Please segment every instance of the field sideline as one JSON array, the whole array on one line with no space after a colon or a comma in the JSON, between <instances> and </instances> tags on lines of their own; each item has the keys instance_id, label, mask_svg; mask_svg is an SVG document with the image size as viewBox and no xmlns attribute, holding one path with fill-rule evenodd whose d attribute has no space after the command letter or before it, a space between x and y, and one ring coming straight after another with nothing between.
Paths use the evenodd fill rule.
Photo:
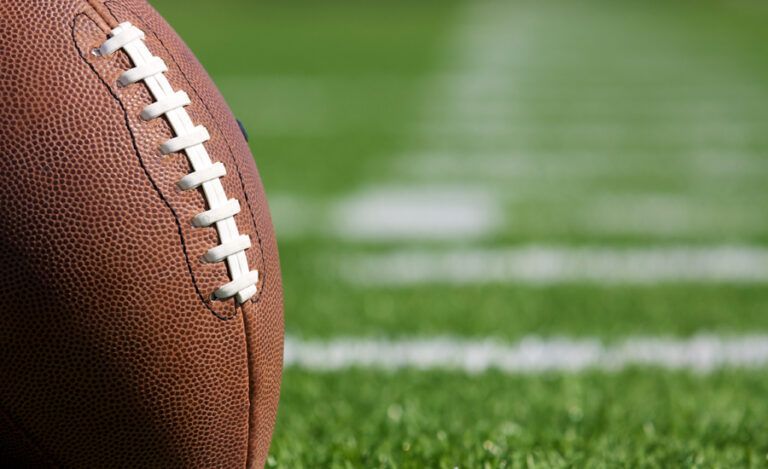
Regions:
<instances>
[{"instance_id":1,"label":"field sideline","mask_svg":"<svg viewBox=\"0 0 768 469\"><path fill-rule=\"evenodd\" d=\"M433 0L223 1L217 3L156 0L156 6L196 52L245 126L270 199L280 244L286 288L287 366L270 467L763 467L768 465L768 189L768 66L762 44L768 43L768 5L753 1L632 1Z\"/></svg>"}]
</instances>

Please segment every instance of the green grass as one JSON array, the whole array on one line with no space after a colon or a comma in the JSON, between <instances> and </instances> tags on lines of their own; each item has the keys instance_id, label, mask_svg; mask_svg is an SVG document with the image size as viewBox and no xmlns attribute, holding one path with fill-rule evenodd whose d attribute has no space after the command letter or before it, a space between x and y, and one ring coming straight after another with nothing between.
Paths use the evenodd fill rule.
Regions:
<instances>
[{"instance_id":1,"label":"green grass","mask_svg":"<svg viewBox=\"0 0 768 469\"><path fill-rule=\"evenodd\" d=\"M680 336L685 337L702 333L738 334L768 332L768 293L764 286L729 286L669 285L658 287L608 287L577 285L549 287L504 286L448 287L441 286L382 289L348 290L344 286L324 285L310 290L307 283L301 295L287 297L287 310L291 314L288 329L289 333L306 338L330 338L338 336L409 337L449 336L486 337L514 340L526 335L598 337L608 340L640 335Z\"/></svg>"},{"instance_id":2,"label":"green grass","mask_svg":"<svg viewBox=\"0 0 768 469\"><path fill-rule=\"evenodd\" d=\"M272 459L273 465L284 467L437 467L736 467L765 467L768 455L768 402L764 397L768 389L765 372L725 372L707 376L634 369L617 374L587 372L579 375L506 376L492 372L477 376L439 372L417 372L383 373L366 370L353 370L341 373L309 374L290 369L285 376L281 412L291 417L280 419Z\"/></svg>"},{"instance_id":3,"label":"green grass","mask_svg":"<svg viewBox=\"0 0 768 469\"><path fill-rule=\"evenodd\" d=\"M153 1L194 50L251 134L251 146L275 210L285 282L287 331L300 338L449 336L514 340L529 335L596 338L608 342L632 335L684 337L702 333L727 335L768 332L768 289L763 285L668 284L643 286L560 285L549 287L492 284L469 287L434 284L396 288L352 286L336 274L336 262L350 256L407 247L430 249L501 247L529 243L563 246L768 245L768 132L768 4L754 0L609 1L359 0L238 0L213 2ZM360 369L325 373L287 369L270 467L763 467L768 465L768 370L724 370L708 375L637 368L614 373L516 375ZM363 243L336 238L329 214L337 200L370 186L421 185L478 186L496 197L504 215L500 230L476 241ZM461 48L485 37L466 33L466 27L502 35L504 40L467 55ZM421 158L426 153L447 162L439 167ZM283 222L293 219L304 223L296 233Z\"/></svg>"}]
</instances>

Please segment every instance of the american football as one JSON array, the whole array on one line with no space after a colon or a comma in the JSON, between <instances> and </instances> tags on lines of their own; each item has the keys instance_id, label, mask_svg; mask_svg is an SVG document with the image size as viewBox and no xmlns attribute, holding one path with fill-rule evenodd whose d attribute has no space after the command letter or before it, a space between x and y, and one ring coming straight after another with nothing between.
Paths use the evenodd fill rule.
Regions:
<instances>
[{"instance_id":1,"label":"american football","mask_svg":"<svg viewBox=\"0 0 768 469\"><path fill-rule=\"evenodd\" d=\"M0 0L0 467L398 469L766 467L768 406L768 106L768 2L755 0L320 0Z\"/></svg>"},{"instance_id":2,"label":"american football","mask_svg":"<svg viewBox=\"0 0 768 469\"><path fill-rule=\"evenodd\" d=\"M262 467L267 456L279 398L283 350L282 286L276 242L262 184L243 131L202 66L163 18L144 0L50 0L30 2L1 1L0 95L4 104L0 128L0 204L5 215L0 228L0 456L4 463L27 467L188 467L205 468Z\"/></svg>"}]
</instances>

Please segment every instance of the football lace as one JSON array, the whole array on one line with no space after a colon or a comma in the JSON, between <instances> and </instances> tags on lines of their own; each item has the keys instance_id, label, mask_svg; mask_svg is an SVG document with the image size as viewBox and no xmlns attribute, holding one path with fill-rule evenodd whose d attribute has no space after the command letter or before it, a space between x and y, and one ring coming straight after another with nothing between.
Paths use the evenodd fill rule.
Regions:
<instances>
[{"instance_id":1,"label":"football lace","mask_svg":"<svg viewBox=\"0 0 768 469\"><path fill-rule=\"evenodd\" d=\"M125 51L135 67L126 71L118 79L119 86L126 86L139 82L145 84L156 101L146 106L139 116L146 122L165 115L175 136L161 145L159 149L163 155L184 151L193 170L176 183L181 190L192 190L201 189L207 205L208 210L196 215L191 222L194 227L216 227L220 244L208 250L202 260L211 263L226 262L231 281L213 291L214 299L227 299L235 297L238 303L244 303L256 293L259 276L258 270L250 270L245 251L251 247L250 237L239 233L234 217L241 209L238 200L227 198L220 178L226 175L226 169L221 162L213 163L204 145L211 137L203 125L196 126L184 108L192 102L186 92L174 90L164 74L168 69L167 64L159 57L153 55L144 42L145 36L144 32L128 22L123 22L111 31L111 37L93 52L101 56L108 56L120 50Z\"/></svg>"}]
</instances>

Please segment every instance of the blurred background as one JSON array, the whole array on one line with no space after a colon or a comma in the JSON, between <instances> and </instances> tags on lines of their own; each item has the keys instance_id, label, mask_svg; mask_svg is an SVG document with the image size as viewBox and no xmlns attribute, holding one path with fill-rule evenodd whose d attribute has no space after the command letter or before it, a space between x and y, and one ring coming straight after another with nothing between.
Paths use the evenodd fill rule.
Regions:
<instances>
[{"instance_id":1,"label":"blurred background","mask_svg":"<svg viewBox=\"0 0 768 469\"><path fill-rule=\"evenodd\" d=\"M359 467L764 466L768 461L768 218L768 27L768 3L755 0L544 0L220 0L216 2L156 0L152 2L197 54L250 134L250 142L268 193L278 234L286 289L287 364L278 424L268 465L272 467Z\"/></svg>"}]
</instances>

